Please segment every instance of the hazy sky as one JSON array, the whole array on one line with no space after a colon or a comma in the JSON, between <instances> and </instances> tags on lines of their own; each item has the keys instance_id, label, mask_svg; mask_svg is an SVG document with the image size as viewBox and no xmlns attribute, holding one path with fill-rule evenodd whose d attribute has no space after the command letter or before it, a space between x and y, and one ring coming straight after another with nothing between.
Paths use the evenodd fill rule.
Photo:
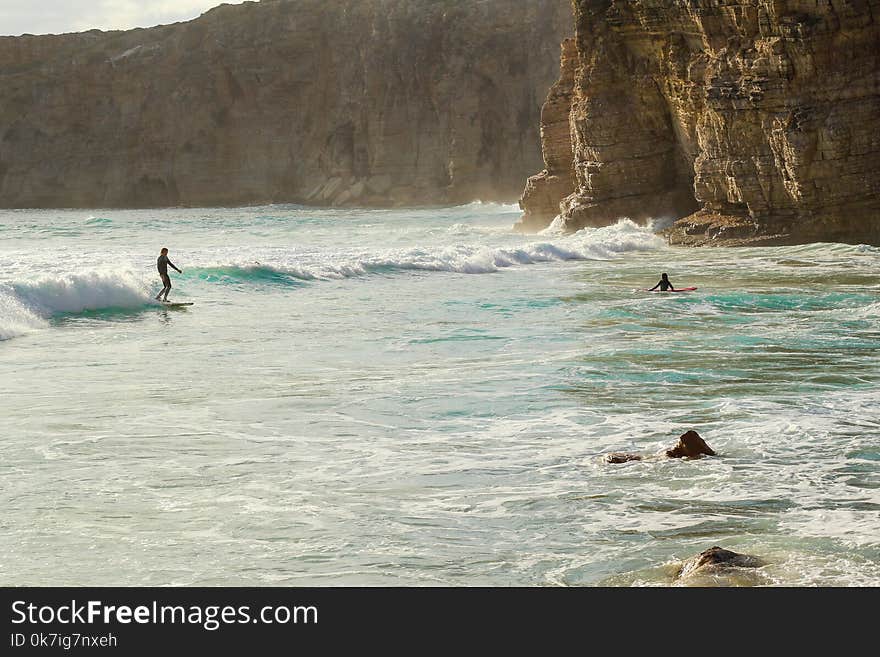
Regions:
<instances>
[{"instance_id":1,"label":"hazy sky","mask_svg":"<svg viewBox=\"0 0 880 657\"><path fill-rule=\"evenodd\" d=\"M42 34L84 31L95 28L106 30L145 27L192 19L214 6L223 4L223 0L0 0L0 35ZM225 0L229 4L239 4L244 0Z\"/></svg>"}]
</instances>

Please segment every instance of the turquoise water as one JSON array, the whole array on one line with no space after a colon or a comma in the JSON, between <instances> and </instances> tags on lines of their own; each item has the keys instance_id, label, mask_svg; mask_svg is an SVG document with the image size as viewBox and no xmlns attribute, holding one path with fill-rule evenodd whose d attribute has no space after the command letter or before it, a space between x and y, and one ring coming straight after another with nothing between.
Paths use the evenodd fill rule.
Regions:
<instances>
[{"instance_id":1,"label":"turquoise water","mask_svg":"<svg viewBox=\"0 0 880 657\"><path fill-rule=\"evenodd\" d=\"M631 222L571 235L515 235L516 207L485 204L446 209L378 211L315 210L289 206L201 210L0 211L0 413L5 427L0 476L0 583L14 585L666 585L682 560L715 544L766 559L754 583L788 585L880 585L880 249L836 244L741 250L676 250ZM688 428L697 430L721 456L695 461L653 459L616 466L602 463L608 451L661 452ZM191 308L165 309L151 300L159 287L154 261L163 245L179 268L170 299L196 302ZM698 286L691 294L647 294L664 270L676 286Z\"/></svg>"}]
</instances>

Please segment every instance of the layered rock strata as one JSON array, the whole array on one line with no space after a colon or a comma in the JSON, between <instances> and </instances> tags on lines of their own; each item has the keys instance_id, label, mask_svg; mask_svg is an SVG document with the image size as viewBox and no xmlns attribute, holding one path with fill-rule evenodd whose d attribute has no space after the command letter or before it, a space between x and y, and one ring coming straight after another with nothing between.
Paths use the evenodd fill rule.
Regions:
<instances>
[{"instance_id":1,"label":"layered rock strata","mask_svg":"<svg viewBox=\"0 0 880 657\"><path fill-rule=\"evenodd\" d=\"M668 233L672 243L693 245L716 244L732 245L797 243L823 241L880 243L880 0L679 0L575 0L576 68L569 119L576 190L568 196L540 199L531 182L522 201L531 228L546 226L560 210L566 230L611 223L624 216L638 220L667 218L678 220ZM544 146L567 156L558 138Z\"/></svg>"},{"instance_id":2,"label":"layered rock strata","mask_svg":"<svg viewBox=\"0 0 880 657\"><path fill-rule=\"evenodd\" d=\"M525 176L541 167L538 129L541 102L558 74L558 44L572 29L570 0L268 0L219 7L190 22L132 31L0 38L0 207L127 207L298 202L319 205L421 205L516 199Z\"/></svg>"}]
</instances>

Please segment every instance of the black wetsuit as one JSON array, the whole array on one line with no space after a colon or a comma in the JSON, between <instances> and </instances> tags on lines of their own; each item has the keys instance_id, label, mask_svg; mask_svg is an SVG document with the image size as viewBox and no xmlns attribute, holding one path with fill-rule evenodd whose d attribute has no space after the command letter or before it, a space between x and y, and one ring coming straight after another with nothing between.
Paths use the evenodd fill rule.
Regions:
<instances>
[{"instance_id":1,"label":"black wetsuit","mask_svg":"<svg viewBox=\"0 0 880 657\"><path fill-rule=\"evenodd\" d=\"M169 266L180 273L180 271L169 259L167 255L161 254L157 261L157 268L163 283L163 289L156 298L157 300L164 295L167 301L167 295L171 288L172 287L170 277L167 270L168 266Z\"/></svg>"},{"instance_id":2,"label":"black wetsuit","mask_svg":"<svg viewBox=\"0 0 880 657\"><path fill-rule=\"evenodd\" d=\"M656 290L659 287L661 291L666 291L670 290L670 289L674 291L674 287L668 279L661 279L659 283L649 290L650 291Z\"/></svg>"}]
</instances>

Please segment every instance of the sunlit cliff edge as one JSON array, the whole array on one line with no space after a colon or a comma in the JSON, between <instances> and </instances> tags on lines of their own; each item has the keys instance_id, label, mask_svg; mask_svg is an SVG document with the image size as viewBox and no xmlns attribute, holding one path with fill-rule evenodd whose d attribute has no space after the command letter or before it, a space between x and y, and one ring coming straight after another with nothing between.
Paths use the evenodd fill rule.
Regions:
<instances>
[{"instance_id":1,"label":"sunlit cliff edge","mask_svg":"<svg viewBox=\"0 0 880 657\"><path fill-rule=\"evenodd\" d=\"M561 214L558 224L568 231L615 222L618 218L678 220L667 233L672 244L766 245L829 241L880 244L880 6L879 0L625 0L574 0L576 36L563 47L561 73L546 102L541 116L545 170L529 179L522 197L522 230L540 230Z\"/></svg>"}]
</instances>

